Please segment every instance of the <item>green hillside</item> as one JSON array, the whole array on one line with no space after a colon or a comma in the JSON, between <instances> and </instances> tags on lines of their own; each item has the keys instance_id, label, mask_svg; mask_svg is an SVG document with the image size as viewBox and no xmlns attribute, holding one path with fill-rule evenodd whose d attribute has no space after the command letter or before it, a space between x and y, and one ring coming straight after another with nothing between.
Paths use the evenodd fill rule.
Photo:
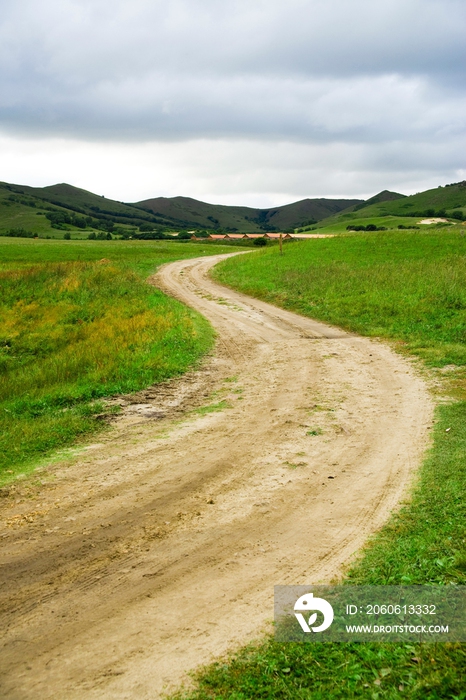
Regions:
<instances>
[{"instance_id":1,"label":"green hillside","mask_svg":"<svg viewBox=\"0 0 466 700\"><path fill-rule=\"evenodd\" d=\"M339 199L307 199L279 207L264 209L236 206L214 205L184 197L165 198L160 197L140 202L136 205L142 207L157 216L162 216L185 221L188 226L209 229L222 229L233 232L283 231L316 222L348 207L363 203L359 200Z\"/></svg>"},{"instance_id":2,"label":"green hillside","mask_svg":"<svg viewBox=\"0 0 466 700\"><path fill-rule=\"evenodd\" d=\"M400 216L451 216L456 209L466 211L466 180L465 182L457 183L419 193L393 201L376 204L364 207L365 213L370 212L370 215L377 210L381 216L388 214Z\"/></svg>"},{"instance_id":3,"label":"green hillside","mask_svg":"<svg viewBox=\"0 0 466 700\"><path fill-rule=\"evenodd\" d=\"M381 192L365 201L363 205L358 205L354 208L362 208L363 206L367 206L384 202L398 200L406 197L406 195L386 190L381 191Z\"/></svg>"},{"instance_id":4,"label":"green hillside","mask_svg":"<svg viewBox=\"0 0 466 700\"><path fill-rule=\"evenodd\" d=\"M406 195L386 190L384 190L365 201L364 201L348 207L326 218L319 221L319 227L341 222L346 219L352 219L358 217L364 217L366 212L371 207L379 204L383 206L386 202L390 202L402 199L406 199ZM379 209L374 216L383 215L378 213Z\"/></svg>"},{"instance_id":5,"label":"green hillside","mask_svg":"<svg viewBox=\"0 0 466 700\"><path fill-rule=\"evenodd\" d=\"M305 226L309 220L317 222L329 216L342 211L350 207L365 205L361 200L329 199L305 199L298 202L268 210L257 210L261 212L267 211L268 220L279 230L286 230L292 228Z\"/></svg>"},{"instance_id":6,"label":"green hillside","mask_svg":"<svg viewBox=\"0 0 466 700\"><path fill-rule=\"evenodd\" d=\"M397 225L416 225L419 219L433 217L450 218L458 220L466 220L466 181L426 191L409 196L405 196L385 191L361 204L349 208L319 222L318 229L330 227L337 230L342 230L349 224L357 224L359 220L370 219L372 223L381 222L381 217L399 217L399 221L387 220L385 225L391 228Z\"/></svg>"},{"instance_id":7,"label":"green hillside","mask_svg":"<svg viewBox=\"0 0 466 700\"><path fill-rule=\"evenodd\" d=\"M255 210L247 207L218 205L213 205L187 197L178 196L173 198L159 197L140 202L136 205L156 216L168 217L181 222L185 228L202 229L223 229L227 231L257 231L261 229L254 219Z\"/></svg>"},{"instance_id":8,"label":"green hillside","mask_svg":"<svg viewBox=\"0 0 466 700\"><path fill-rule=\"evenodd\" d=\"M223 229L227 231L252 232L288 230L310 223L314 223L333 214L356 204L360 204L361 200L306 199L291 204L269 209L257 209L248 207L215 205L184 197L165 198L161 197L137 203L138 205L150 211L155 215L180 219L184 217L185 221L195 227L210 229Z\"/></svg>"},{"instance_id":9,"label":"green hillside","mask_svg":"<svg viewBox=\"0 0 466 700\"><path fill-rule=\"evenodd\" d=\"M167 227L173 224L169 221L159 220L148 212L126 204L105 198L67 184L62 184L41 188L5 183L0 183L0 234L12 228L21 228L40 234L56 235L56 230L76 230L93 229L112 230L116 225L136 227L149 223L153 229L158 225Z\"/></svg>"}]
</instances>

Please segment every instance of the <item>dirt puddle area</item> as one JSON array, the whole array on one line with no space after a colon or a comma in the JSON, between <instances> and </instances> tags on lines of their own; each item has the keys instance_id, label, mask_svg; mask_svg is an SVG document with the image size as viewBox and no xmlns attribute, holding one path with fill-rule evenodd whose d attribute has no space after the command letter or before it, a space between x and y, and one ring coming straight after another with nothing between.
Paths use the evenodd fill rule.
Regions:
<instances>
[{"instance_id":1,"label":"dirt puddle area","mask_svg":"<svg viewBox=\"0 0 466 700\"><path fill-rule=\"evenodd\" d=\"M351 335L221 287L208 278L208 269L225 256L175 262L162 268L152 282L207 316L218 333L216 351L199 370L125 400L123 413L97 444L89 445L71 460L49 465L35 477L4 491L0 501L1 697L11 699L154 699L184 680L190 670L271 629L274 585L325 582L336 576L367 539L386 520L407 489L427 445L433 407L426 386L410 364L381 343Z\"/></svg>"}]
</instances>

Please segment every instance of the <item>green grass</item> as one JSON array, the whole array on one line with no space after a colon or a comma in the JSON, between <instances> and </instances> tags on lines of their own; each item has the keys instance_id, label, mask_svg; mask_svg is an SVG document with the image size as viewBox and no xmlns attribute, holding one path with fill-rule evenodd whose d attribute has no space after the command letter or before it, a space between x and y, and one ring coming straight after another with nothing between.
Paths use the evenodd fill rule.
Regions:
<instances>
[{"instance_id":1,"label":"green grass","mask_svg":"<svg viewBox=\"0 0 466 700\"><path fill-rule=\"evenodd\" d=\"M231 407L230 403L224 399L219 402L200 407L194 410L194 414L195 413L201 416L216 412L220 412L226 409Z\"/></svg>"},{"instance_id":2,"label":"green grass","mask_svg":"<svg viewBox=\"0 0 466 700\"><path fill-rule=\"evenodd\" d=\"M40 235L53 235L57 236L60 232L63 237L63 232L54 231L51 227L50 221L45 217L45 213L35 209L25 206L18 202L13 202L8 200L8 194L0 190L0 210L1 214L0 225L0 235L12 228L19 228L36 233Z\"/></svg>"},{"instance_id":3,"label":"green grass","mask_svg":"<svg viewBox=\"0 0 466 700\"><path fill-rule=\"evenodd\" d=\"M176 694L176 699L205 700L224 698L231 700L271 699L328 700L352 700L356 698L375 700L395 700L406 698L413 700L464 700L464 678L459 672L465 663L465 651L460 645L445 645L436 647L402 644L311 644L281 644L267 641L260 645L248 646L228 662L215 664L197 678L197 688L190 692Z\"/></svg>"},{"instance_id":4,"label":"green grass","mask_svg":"<svg viewBox=\"0 0 466 700\"><path fill-rule=\"evenodd\" d=\"M440 404L433 436L433 444L422 467L411 498L370 541L344 578L351 584L437 584L466 583L466 391L465 372L466 288L465 239L458 234L441 232L416 234L362 234L296 244L285 248L283 257L275 248L221 263L215 270L215 277L221 282L281 306L371 336L380 336L397 341L399 349L422 358L432 368L456 363L457 367L445 380L444 391L454 393L458 400ZM269 638L199 672L193 690L179 693L176 698L245 700L249 698L331 700L366 699L465 700L466 645L452 644L280 644Z\"/></svg>"},{"instance_id":5,"label":"green grass","mask_svg":"<svg viewBox=\"0 0 466 700\"><path fill-rule=\"evenodd\" d=\"M25 473L54 450L70 445L79 437L99 430L103 424L94 417L106 411L103 398L134 391L184 372L209 350L213 341L213 330L204 318L145 283L145 277L163 262L222 250L191 244L108 242L43 241L0 239L0 483L5 483L19 473Z\"/></svg>"},{"instance_id":6,"label":"green grass","mask_svg":"<svg viewBox=\"0 0 466 700\"><path fill-rule=\"evenodd\" d=\"M179 259L192 258L204 255L228 253L234 252L230 246L212 246L207 243L180 243L169 241L99 241L75 240L65 241L18 239L0 237L0 269L25 266L38 263L55 262L95 262L104 259L133 270L143 276L147 276L162 264Z\"/></svg>"}]
</instances>

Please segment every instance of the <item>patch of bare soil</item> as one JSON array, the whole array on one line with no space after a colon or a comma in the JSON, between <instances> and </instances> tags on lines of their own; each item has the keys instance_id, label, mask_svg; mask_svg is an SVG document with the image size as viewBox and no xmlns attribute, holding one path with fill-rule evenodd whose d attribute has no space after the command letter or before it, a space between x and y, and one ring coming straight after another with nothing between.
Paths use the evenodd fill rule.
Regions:
<instances>
[{"instance_id":1,"label":"patch of bare soil","mask_svg":"<svg viewBox=\"0 0 466 700\"><path fill-rule=\"evenodd\" d=\"M273 608L273 585L329 581L387 518L402 496L427 444L433 406L425 386L410 364L381 343L354 336L220 287L208 278L208 269L224 256L173 263L161 269L153 282L206 315L218 332L216 352L199 371L125 399L124 411L97 445L90 445L73 459L50 465L36 477L3 491L0 501L1 697L12 699L153 699L185 678L188 671L269 629Z\"/></svg>"}]
</instances>

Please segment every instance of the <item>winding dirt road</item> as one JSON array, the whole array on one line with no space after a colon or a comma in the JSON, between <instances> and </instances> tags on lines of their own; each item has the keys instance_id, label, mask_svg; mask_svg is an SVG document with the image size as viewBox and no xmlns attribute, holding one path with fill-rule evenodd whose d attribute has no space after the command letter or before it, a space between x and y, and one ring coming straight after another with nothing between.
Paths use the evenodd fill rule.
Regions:
<instances>
[{"instance_id":1,"label":"winding dirt road","mask_svg":"<svg viewBox=\"0 0 466 700\"><path fill-rule=\"evenodd\" d=\"M205 315L219 334L215 353L200 370L125 400L123 414L97 444L88 446L70 459L50 465L31 479L3 491L0 501L1 697L15 700L152 699L185 678L188 671L267 629L273 614L273 585L324 582L341 573L342 567L384 521L400 499L422 457L432 419L432 400L410 364L379 342L359 338L220 287L208 278L208 269L224 256L175 262L159 270L155 283Z\"/></svg>"}]
</instances>

